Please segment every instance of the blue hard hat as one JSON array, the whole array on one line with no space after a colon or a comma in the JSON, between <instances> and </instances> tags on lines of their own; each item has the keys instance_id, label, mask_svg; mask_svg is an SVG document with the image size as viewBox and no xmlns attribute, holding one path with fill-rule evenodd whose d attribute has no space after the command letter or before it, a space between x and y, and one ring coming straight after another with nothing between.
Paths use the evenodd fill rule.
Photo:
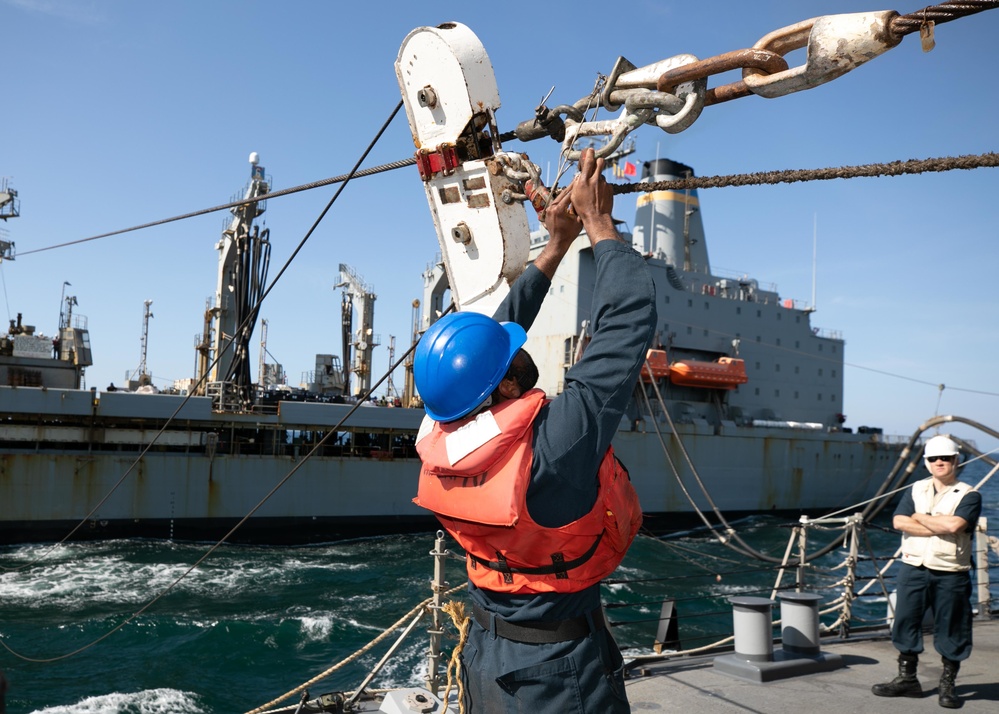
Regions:
<instances>
[{"instance_id":1,"label":"blue hard hat","mask_svg":"<svg viewBox=\"0 0 999 714\"><path fill-rule=\"evenodd\" d=\"M498 322L487 316L473 312L459 312L445 315L428 328L416 348L414 359L414 379L428 415L437 422L449 422L467 415L486 399L502 381L517 352L526 341L528 335L520 325L510 322Z\"/></svg>"}]
</instances>

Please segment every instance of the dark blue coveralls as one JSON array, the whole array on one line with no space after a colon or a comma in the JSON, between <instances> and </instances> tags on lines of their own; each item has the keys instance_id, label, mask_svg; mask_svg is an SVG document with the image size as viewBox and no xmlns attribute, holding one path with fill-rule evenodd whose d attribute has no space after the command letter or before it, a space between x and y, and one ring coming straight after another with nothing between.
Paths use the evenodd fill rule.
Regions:
<instances>
[{"instance_id":1,"label":"dark blue coveralls","mask_svg":"<svg viewBox=\"0 0 999 714\"><path fill-rule=\"evenodd\" d=\"M657 324L654 284L644 259L625 243L604 240L591 249L596 271L591 317L594 333L581 359L567 371L564 391L543 407L533 425L533 463L526 505L533 520L545 527L561 527L587 514L597 500L597 467L620 424ZM630 711L623 683L623 659L602 618L599 583L577 593L510 594L483 590L470 583L470 594L476 614L462 656L467 708L475 714L518 712L571 714L582 713L616 714ZM550 281L532 264L517 281L493 317L500 321L514 321L529 330L550 288ZM576 636L565 641L538 643L515 641L531 623L563 621ZM584 250L579 259L585 261L590 253Z\"/></svg>"},{"instance_id":2,"label":"dark blue coveralls","mask_svg":"<svg viewBox=\"0 0 999 714\"><path fill-rule=\"evenodd\" d=\"M893 646L903 655L919 655L923 650L922 622L926 611L932 609L934 621L933 636L934 648L941 656L953 661L963 661L970 656L972 648L972 625L971 584L969 571L952 572L936 570L901 563L898 572L895 618L892 629ZM981 511L981 494L976 491L968 491L961 500L954 514L968 521L968 531L973 531ZM911 489L906 489L893 515L913 516L915 509Z\"/></svg>"}]
</instances>

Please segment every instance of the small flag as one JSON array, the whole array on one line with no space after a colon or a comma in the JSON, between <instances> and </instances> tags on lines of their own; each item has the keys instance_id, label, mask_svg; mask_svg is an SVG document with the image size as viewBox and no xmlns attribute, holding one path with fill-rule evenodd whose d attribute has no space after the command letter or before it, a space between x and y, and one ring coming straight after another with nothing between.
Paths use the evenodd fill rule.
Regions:
<instances>
[{"instance_id":1,"label":"small flag","mask_svg":"<svg viewBox=\"0 0 999 714\"><path fill-rule=\"evenodd\" d=\"M635 164L626 161L624 165L623 174L626 176L635 176L637 173L637 168Z\"/></svg>"}]
</instances>

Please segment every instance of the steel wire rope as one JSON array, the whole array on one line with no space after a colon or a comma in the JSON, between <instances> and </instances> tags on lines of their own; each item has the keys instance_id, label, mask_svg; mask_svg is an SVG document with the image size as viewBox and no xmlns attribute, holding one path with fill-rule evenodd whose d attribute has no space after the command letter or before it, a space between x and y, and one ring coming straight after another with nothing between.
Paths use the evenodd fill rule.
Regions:
<instances>
[{"instance_id":1,"label":"steel wire rope","mask_svg":"<svg viewBox=\"0 0 999 714\"><path fill-rule=\"evenodd\" d=\"M661 444L676 478L691 505L705 524L722 544L743 555L767 562L778 563L782 561L763 553L748 545L728 522L717 507L699 475L683 443L659 389L657 382L653 379L651 384L676 442L701 492L706 499L714 515L725 529L726 536L722 536L710 522L690 496L680 477L671 457L658 425L658 421L653 413L644 389L641 390ZM646 367L651 375L651 367L646 360ZM738 546L732 544L733 539Z\"/></svg>"},{"instance_id":2,"label":"steel wire rope","mask_svg":"<svg viewBox=\"0 0 999 714\"><path fill-rule=\"evenodd\" d=\"M715 538L722 544L727 544L727 537L717 532L716 526L711 523L694 501L680 475L679 470L674 462L659 428L658 421L651 407L651 403L644 389L639 388L644 400L646 408L652 420L653 425L671 470L678 485L697 515ZM736 549L739 553L751 557L750 553ZM645 365L651 373L651 368L646 360ZM663 401L660 396L660 404ZM659 390L656 388L657 396ZM663 402L664 412L665 407Z\"/></svg>"},{"instance_id":3,"label":"steel wire rope","mask_svg":"<svg viewBox=\"0 0 999 714\"><path fill-rule=\"evenodd\" d=\"M798 566L799 559L788 559L786 554L784 559L780 560L765 554L749 546L732 527L714 503L690 458L677 432L676 427L661 395L657 383L653 380L652 385L673 434L701 491L707 499L715 516L725 528L729 538L723 537L695 504L681 479L667 448L658 425L658 421L652 411L645 390L641 389L648 410L670 466L682 490L701 519L720 543L743 555L767 562L780 563L783 567ZM882 510L887 502L884 493L904 462L919 434L930 426L925 425L913 435L897 461L896 465L883 482L872 502L862 513L862 520L866 521L875 516ZM845 532L809 556L813 559L822 557L838 547L844 540L846 536ZM941 417L941 422L956 419L971 422L957 417ZM999 438L999 434L979 425L984 430ZM934 419L925 424L933 425ZM735 547L733 540L741 547Z\"/></svg>"},{"instance_id":4,"label":"steel wire rope","mask_svg":"<svg viewBox=\"0 0 999 714\"><path fill-rule=\"evenodd\" d=\"M945 171L999 166L999 153L938 158L820 169L798 169L679 179L660 182L639 182L635 184L611 184L614 194L690 189L787 183L838 178L844 179ZM20 257L98 240L236 207L257 201L268 200L345 181L348 177L361 178L413 165L416 159L408 158L357 171L350 174L344 174L264 194L253 199L242 199L228 203L134 226L18 253ZM516 139L512 131L499 136L502 141Z\"/></svg>"},{"instance_id":5,"label":"steel wire rope","mask_svg":"<svg viewBox=\"0 0 999 714\"><path fill-rule=\"evenodd\" d=\"M948 0L937 5L929 6L905 15L899 15L889 20L889 29L892 34L901 37L919 31L929 22L940 24L987 10L999 7L999 0Z\"/></svg>"},{"instance_id":6,"label":"steel wire rope","mask_svg":"<svg viewBox=\"0 0 999 714\"><path fill-rule=\"evenodd\" d=\"M12 655L24 661L35 663L50 663L70 658L98 644L134 620L171 591L215 552L281 488L326 442L353 413L365 402L367 398L416 348L415 342L368 391L326 435L239 521L193 564L157 595L110 630L88 643L68 653L50 658L34 658L23 655L10 647L4 639L0 637L0 645ZM261 297L261 301L266 297L328 212L349 181L349 177L341 185ZM354 166L355 171L374 147L403 105L400 100ZM70 537L109 497L136 465L137 460L91 513L65 538L57 546ZM191 396L190 393L170 418L174 417ZM140 455L140 459L153 444L149 443ZM28 567L39 559L18 568ZM42 553L50 552L51 547Z\"/></svg>"},{"instance_id":7,"label":"steel wire rope","mask_svg":"<svg viewBox=\"0 0 999 714\"><path fill-rule=\"evenodd\" d=\"M53 550L64 543L76 533L119 488L202 385L226 352L235 345L237 336L247 328L252 318L259 314L260 306L312 235L353 176L359 172L360 165L380 139L404 104L400 100L348 174L340 182L340 186L273 279L236 329L212 362L178 406L139 454L122 476L80 522L63 538L42 551L37 557L27 563L12 568L0 564L0 572L13 572L23 570L41 561ZM251 199L245 199L226 205L239 206L263 201L268 194L264 194ZM348 418L355 410L351 410L344 418ZM390 373L397 367L398 363L390 369ZM267 259L269 264L269 249Z\"/></svg>"}]
</instances>

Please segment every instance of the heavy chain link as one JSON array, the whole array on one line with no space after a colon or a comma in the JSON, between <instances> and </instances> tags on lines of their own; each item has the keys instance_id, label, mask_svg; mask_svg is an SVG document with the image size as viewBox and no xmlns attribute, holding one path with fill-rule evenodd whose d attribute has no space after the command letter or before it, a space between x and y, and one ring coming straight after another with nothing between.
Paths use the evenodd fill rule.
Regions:
<instances>
[{"instance_id":1,"label":"heavy chain link","mask_svg":"<svg viewBox=\"0 0 999 714\"><path fill-rule=\"evenodd\" d=\"M905 15L889 11L820 16L767 33L750 48L732 51L702 60L688 54L678 55L640 69L621 56L601 87L571 105L561 105L553 111L542 105L537 108L535 119L521 123L512 134L524 142L547 135L563 142L563 152L568 160L577 161L581 152L574 147L579 137L607 136L606 142L596 150L597 157L606 157L618 148L628 134L644 124L656 125L672 134L687 129L698 118L703 107L755 94L771 99L827 83L899 44L904 36L917 31L932 37L933 25L999 7L999 0L951 0ZM586 121L583 112L594 105L620 114L614 120ZM742 69L742 79L709 89L708 79L735 69ZM789 67L785 57L790 52L807 47L806 61L798 67Z\"/></svg>"}]
</instances>

